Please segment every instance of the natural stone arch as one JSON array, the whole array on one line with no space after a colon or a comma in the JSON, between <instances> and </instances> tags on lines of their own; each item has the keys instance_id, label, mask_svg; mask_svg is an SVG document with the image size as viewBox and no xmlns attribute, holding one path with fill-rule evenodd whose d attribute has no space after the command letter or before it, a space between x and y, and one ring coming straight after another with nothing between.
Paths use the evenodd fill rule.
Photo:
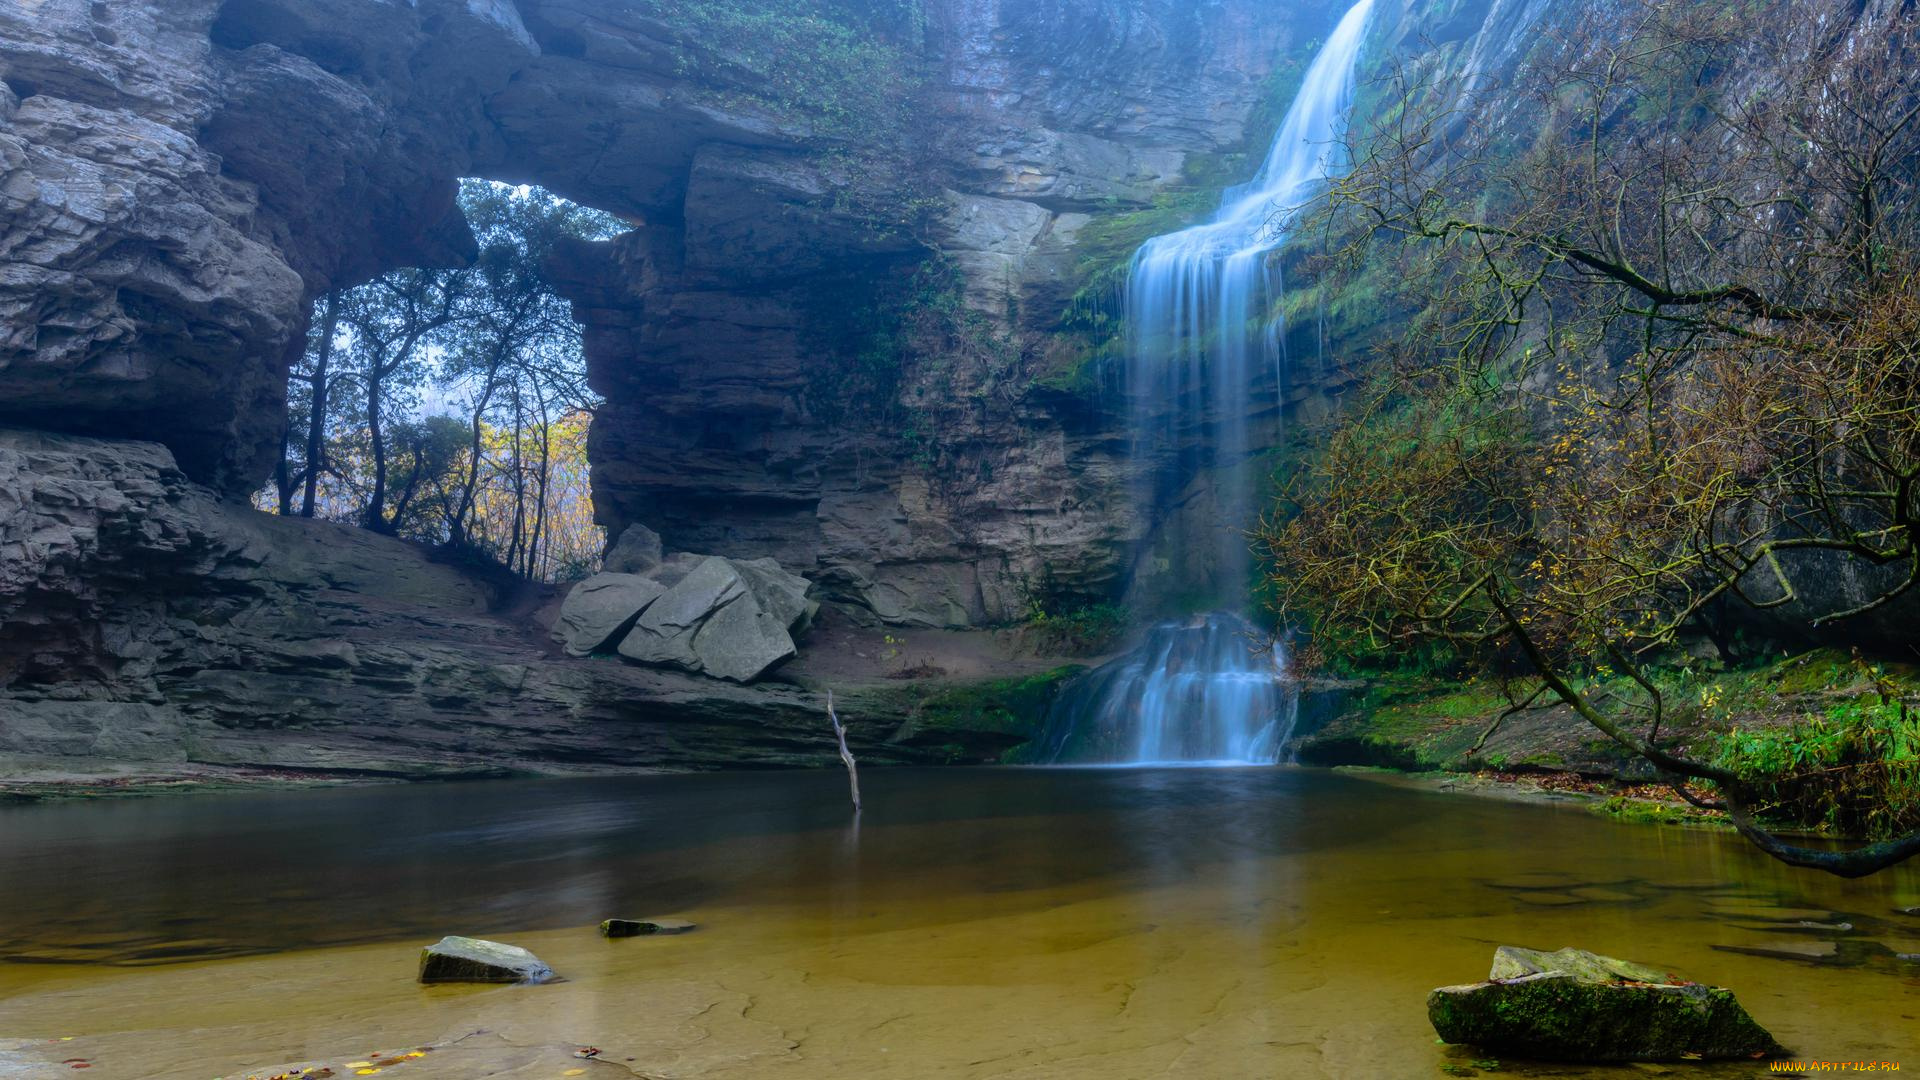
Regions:
<instances>
[{"instance_id":1,"label":"natural stone arch","mask_svg":"<svg viewBox=\"0 0 1920 1080\"><path fill-rule=\"evenodd\" d=\"M624 5L534 0L191 0L160 6L49 0L0 18L0 91L0 186L20 210L6 230L19 272L1 285L0 422L162 441L191 477L238 496L266 475L280 427L286 368L302 342L312 296L396 266L455 264L472 252L452 199L459 175L532 183L642 225L634 235L573 260L587 336L616 423L598 440L610 527L705 477L704 504L737 507L731 535L741 555L774 554L764 537L799 523L803 549L781 554L837 573L888 618L946 623L1006 616L1019 575L1064 557L1090 581L1118 575L1126 537L1110 467L1068 465L1084 449L1045 400L951 437L999 458L998 476L959 507L935 506L910 470L843 470L810 484L793 458L897 460L897 448L840 439L790 391L818 373L805 335L834 298L805 291L868 260L913 260L931 239L962 266L967 304L1002 317L1015 310L1047 317L1073 261L1074 229L1102 206L1139 204L1178 179L1186 155L1232 149L1243 139L1266 73L1306 13L1240 0L1199 9L1171 0L1053 0L1006 7L931 1L918 49L928 68L918 125L932 132L915 167L938 193L931 237L875 239L847 191L895 182L836 165L807 121L744 96L690 93L676 28ZM752 394L753 444L713 455L686 431L728 422L740 396L678 401L675 425L618 388L638 362L678 371L686 357L654 335L695 308L731 332L695 345L698 363L773 392ZM644 442L650 430L679 432L661 446ZM632 468L649 458L673 470Z\"/></svg>"}]
</instances>

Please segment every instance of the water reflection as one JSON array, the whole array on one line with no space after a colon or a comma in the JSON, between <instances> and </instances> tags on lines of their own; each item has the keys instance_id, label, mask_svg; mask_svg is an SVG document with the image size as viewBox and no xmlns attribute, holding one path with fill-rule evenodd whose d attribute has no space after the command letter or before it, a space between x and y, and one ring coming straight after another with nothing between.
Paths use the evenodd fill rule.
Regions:
<instances>
[{"instance_id":1,"label":"water reflection","mask_svg":"<svg viewBox=\"0 0 1920 1080\"><path fill-rule=\"evenodd\" d=\"M178 1048L177 1068L128 1057L89 1075L205 1077L204 1056L253 1047L257 1064L304 1056L271 1048L521 1025L525 1038L551 1038L556 1024L602 1046L639 1014L706 1018L651 1035L656 1066L682 1052L731 1056L716 1076L897 1076L903 1060L942 1076L1158 1075L1177 1060L1191 1077L1427 1075L1452 1052L1434 1046L1419 1005L1428 987L1480 976L1495 944L1589 947L1735 986L1749 1007L1794 1047L1897 1056L1920 1026L1920 976L1893 954L1920 950L1920 919L1893 910L1920 902L1920 876L1909 870L1852 883L1778 866L1729 835L1611 824L1577 809L1515 805L1414 791L1308 769L872 770L864 814L850 816L842 777L825 771L410 787L0 809L0 956L0 987L7 1035L76 1028L104 1055ZM450 931L502 936L534 948L569 979L536 995L422 995L408 977L412 944ZM613 948L587 928L604 917L676 913L706 924L700 933L641 948ZM177 964L194 958L398 939L406 943L211 964ZM881 1058L869 1033L883 1026L892 1051L913 1057ZM1781 949L1835 941L1827 958Z\"/></svg>"},{"instance_id":2,"label":"water reflection","mask_svg":"<svg viewBox=\"0 0 1920 1080\"><path fill-rule=\"evenodd\" d=\"M853 821L831 774L753 774L408 787L11 808L0 812L1 955L17 960L128 963L420 936L443 929L450 919L491 928L521 929L594 923L612 913L670 910L750 899L801 902L826 894L858 897L865 888L892 897L938 881L962 894L1015 894L1116 878L1140 889L1186 881L1206 872L1246 878L1262 857L1376 840L1412 824L1397 806L1406 796L1329 802L1320 791L1334 778L1286 770L875 771L868 810Z\"/></svg>"}]
</instances>

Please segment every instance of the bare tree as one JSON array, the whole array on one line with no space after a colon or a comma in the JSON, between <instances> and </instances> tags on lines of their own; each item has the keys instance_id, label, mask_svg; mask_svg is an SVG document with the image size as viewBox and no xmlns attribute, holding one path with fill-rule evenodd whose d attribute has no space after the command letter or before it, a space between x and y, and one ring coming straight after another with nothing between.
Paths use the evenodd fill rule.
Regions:
<instances>
[{"instance_id":1,"label":"bare tree","mask_svg":"<svg viewBox=\"0 0 1920 1080\"><path fill-rule=\"evenodd\" d=\"M1839 852L1789 844L1757 824L1762 787L1730 767L1688 756L1661 735L1669 704L1647 667L1720 608L1737 602L1814 621L1856 618L1899 601L1920 578L1920 301L1915 178L1920 149L1915 20L1908 14L1836 36L1789 3L1756 17L1751 5L1650 1L1630 7L1630 20L1549 41L1527 83L1504 88L1410 68L1395 74L1380 121L1355 132L1354 170L1333 188L1328 219L1352 267L1391 265L1418 286L1410 332L1386 349L1369 385L1261 535L1275 559L1275 587L1290 609L1314 619L1325 641L1357 648L1438 638L1495 664L1510 658L1588 723L1659 770L1683 798L1725 810L1742 833L1776 859L1845 876L1861 876L1920 854L1920 830ZM1741 52L1801 57L1786 86L1752 87L1729 79ZM1858 566L1871 596L1839 603L1811 586L1837 562ZM1627 673L1636 693L1599 694L1588 675L1598 664Z\"/></svg>"},{"instance_id":2,"label":"bare tree","mask_svg":"<svg viewBox=\"0 0 1920 1080\"><path fill-rule=\"evenodd\" d=\"M857 764L847 744L846 732L840 721L834 708L831 691L828 692L827 710L838 744L838 753L848 772L852 804L856 814L861 810L862 804L857 773Z\"/></svg>"}]
</instances>

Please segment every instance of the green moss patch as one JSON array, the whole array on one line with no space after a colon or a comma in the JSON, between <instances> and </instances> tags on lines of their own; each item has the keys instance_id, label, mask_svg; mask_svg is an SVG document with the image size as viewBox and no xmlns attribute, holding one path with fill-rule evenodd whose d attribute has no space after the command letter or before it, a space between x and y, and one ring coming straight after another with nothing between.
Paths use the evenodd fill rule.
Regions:
<instances>
[{"instance_id":1,"label":"green moss patch","mask_svg":"<svg viewBox=\"0 0 1920 1080\"><path fill-rule=\"evenodd\" d=\"M1064 665L1041 673L944 687L933 692L919 703L896 741L918 746L944 749L952 762L1006 760L1037 737L1045 726L1047 714L1064 684L1086 671L1082 665Z\"/></svg>"}]
</instances>

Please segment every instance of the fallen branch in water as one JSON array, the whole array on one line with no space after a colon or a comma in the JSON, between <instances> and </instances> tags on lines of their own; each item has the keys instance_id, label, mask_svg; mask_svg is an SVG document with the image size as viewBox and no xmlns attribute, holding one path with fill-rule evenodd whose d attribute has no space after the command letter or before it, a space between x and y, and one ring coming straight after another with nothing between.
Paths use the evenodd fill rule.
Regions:
<instances>
[{"instance_id":1,"label":"fallen branch in water","mask_svg":"<svg viewBox=\"0 0 1920 1080\"><path fill-rule=\"evenodd\" d=\"M857 764L847 744L845 729L839 720L833 706L832 691L827 694L827 709L838 743L839 756L847 768L849 779L852 803L856 813L860 811L862 805L857 773Z\"/></svg>"}]
</instances>

